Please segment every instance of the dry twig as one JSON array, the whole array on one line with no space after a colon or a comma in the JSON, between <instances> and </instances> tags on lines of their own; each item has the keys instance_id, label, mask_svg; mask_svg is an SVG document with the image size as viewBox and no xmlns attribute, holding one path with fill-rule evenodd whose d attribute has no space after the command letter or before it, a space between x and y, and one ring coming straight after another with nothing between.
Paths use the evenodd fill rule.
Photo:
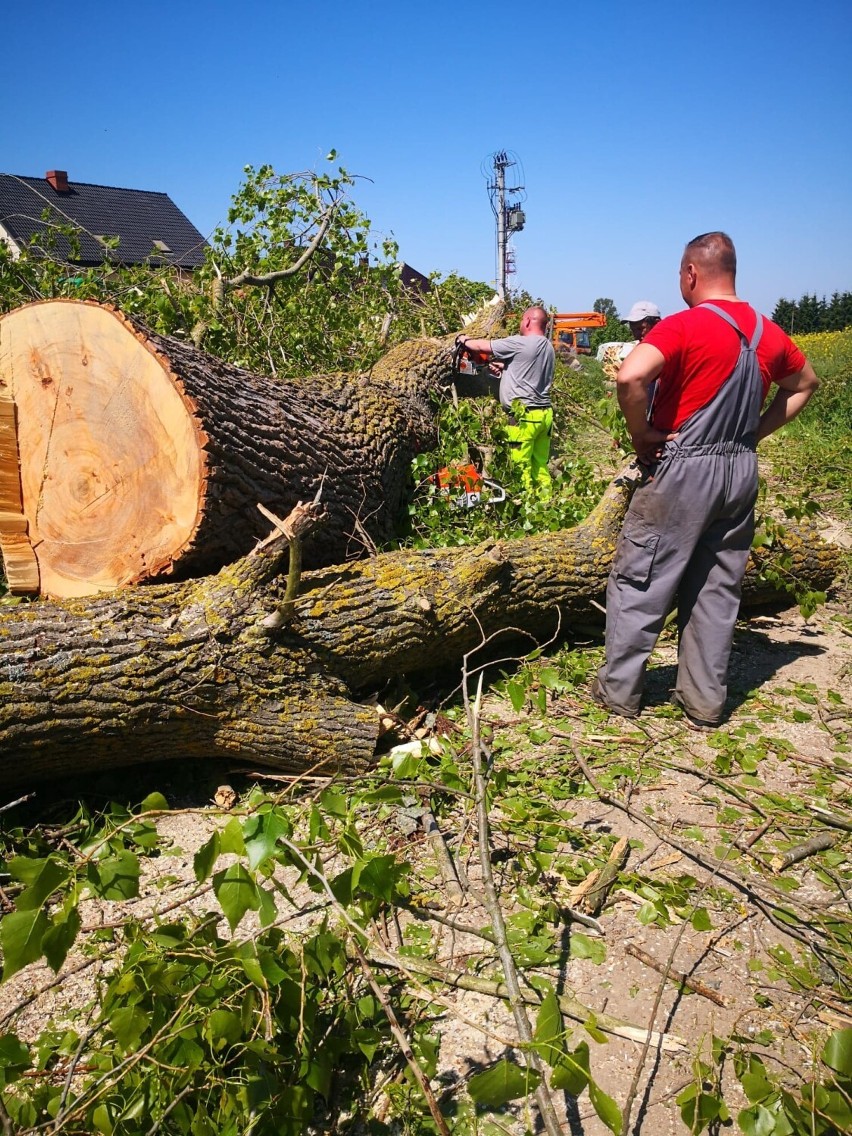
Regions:
<instances>
[{"instance_id":1,"label":"dry twig","mask_svg":"<svg viewBox=\"0 0 852 1136\"><path fill-rule=\"evenodd\" d=\"M659 961L636 945L628 942L625 947L625 951L647 966L662 974L674 983L683 986L723 1007L728 1005L723 997L700 981L680 971L665 967Z\"/></svg>"}]
</instances>

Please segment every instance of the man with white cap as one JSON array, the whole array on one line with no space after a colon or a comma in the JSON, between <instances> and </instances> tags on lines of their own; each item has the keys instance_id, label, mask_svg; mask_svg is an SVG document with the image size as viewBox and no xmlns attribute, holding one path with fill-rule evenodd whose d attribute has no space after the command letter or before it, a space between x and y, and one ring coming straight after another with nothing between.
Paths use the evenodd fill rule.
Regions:
<instances>
[{"instance_id":1,"label":"man with white cap","mask_svg":"<svg viewBox=\"0 0 852 1136\"><path fill-rule=\"evenodd\" d=\"M626 321L629 325L632 334L637 342L643 340L648 333L661 319L661 314L658 306L647 300L640 300L635 303L626 317Z\"/></svg>"},{"instance_id":2,"label":"man with white cap","mask_svg":"<svg viewBox=\"0 0 852 1136\"><path fill-rule=\"evenodd\" d=\"M617 342L605 343L598 349L597 360L602 363L605 376L614 383L620 366L633 349L662 318L658 306L647 300L640 300L633 305L625 320L629 324L635 343Z\"/></svg>"}]
</instances>

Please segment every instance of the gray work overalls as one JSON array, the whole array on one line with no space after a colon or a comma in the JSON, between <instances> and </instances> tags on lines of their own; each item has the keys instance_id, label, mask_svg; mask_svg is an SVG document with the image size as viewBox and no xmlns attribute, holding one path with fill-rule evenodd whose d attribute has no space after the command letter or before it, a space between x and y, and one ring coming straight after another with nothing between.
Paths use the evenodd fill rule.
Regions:
<instances>
[{"instance_id":1,"label":"gray work overalls","mask_svg":"<svg viewBox=\"0 0 852 1136\"><path fill-rule=\"evenodd\" d=\"M600 692L612 708L633 716L638 712L647 661L677 595L679 637L677 681L673 697L696 719L713 724L721 719L727 693L727 672L743 577L754 531L754 508L758 485L756 438L764 392L756 352L764 325L760 313L750 343L730 314L710 303L703 304L735 328L742 342L735 369L711 401L687 419L650 472L651 476L636 489L623 526L607 587L606 661L598 676Z\"/></svg>"}]
</instances>

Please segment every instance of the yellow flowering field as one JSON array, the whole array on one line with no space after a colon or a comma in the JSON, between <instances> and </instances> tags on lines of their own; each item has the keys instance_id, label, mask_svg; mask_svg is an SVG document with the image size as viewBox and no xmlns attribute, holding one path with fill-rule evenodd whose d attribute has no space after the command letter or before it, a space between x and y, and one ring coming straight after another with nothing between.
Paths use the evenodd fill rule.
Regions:
<instances>
[{"instance_id":1,"label":"yellow flowering field","mask_svg":"<svg viewBox=\"0 0 852 1136\"><path fill-rule=\"evenodd\" d=\"M837 402L849 406L849 390L852 383L852 327L841 331L821 332L793 336L794 340L810 361L821 382L819 400L826 408L830 405L835 409Z\"/></svg>"}]
</instances>

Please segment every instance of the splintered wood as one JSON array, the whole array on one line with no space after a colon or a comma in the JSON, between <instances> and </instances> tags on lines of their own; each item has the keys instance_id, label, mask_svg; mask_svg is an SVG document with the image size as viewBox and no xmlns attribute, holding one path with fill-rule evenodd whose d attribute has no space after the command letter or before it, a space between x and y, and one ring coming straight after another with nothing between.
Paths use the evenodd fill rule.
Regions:
<instances>
[{"instance_id":1,"label":"splintered wood","mask_svg":"<svg viewBox=\"0 0 852 1136\"><path fill-rule=\"evenodd\" d=\"M15 595L38 593L39 587L39 569L28 535L28 524L23 511L17 441L15 406L13 400L0 396L0 555L9 591Z\"/></svg>"}]
</instances>

